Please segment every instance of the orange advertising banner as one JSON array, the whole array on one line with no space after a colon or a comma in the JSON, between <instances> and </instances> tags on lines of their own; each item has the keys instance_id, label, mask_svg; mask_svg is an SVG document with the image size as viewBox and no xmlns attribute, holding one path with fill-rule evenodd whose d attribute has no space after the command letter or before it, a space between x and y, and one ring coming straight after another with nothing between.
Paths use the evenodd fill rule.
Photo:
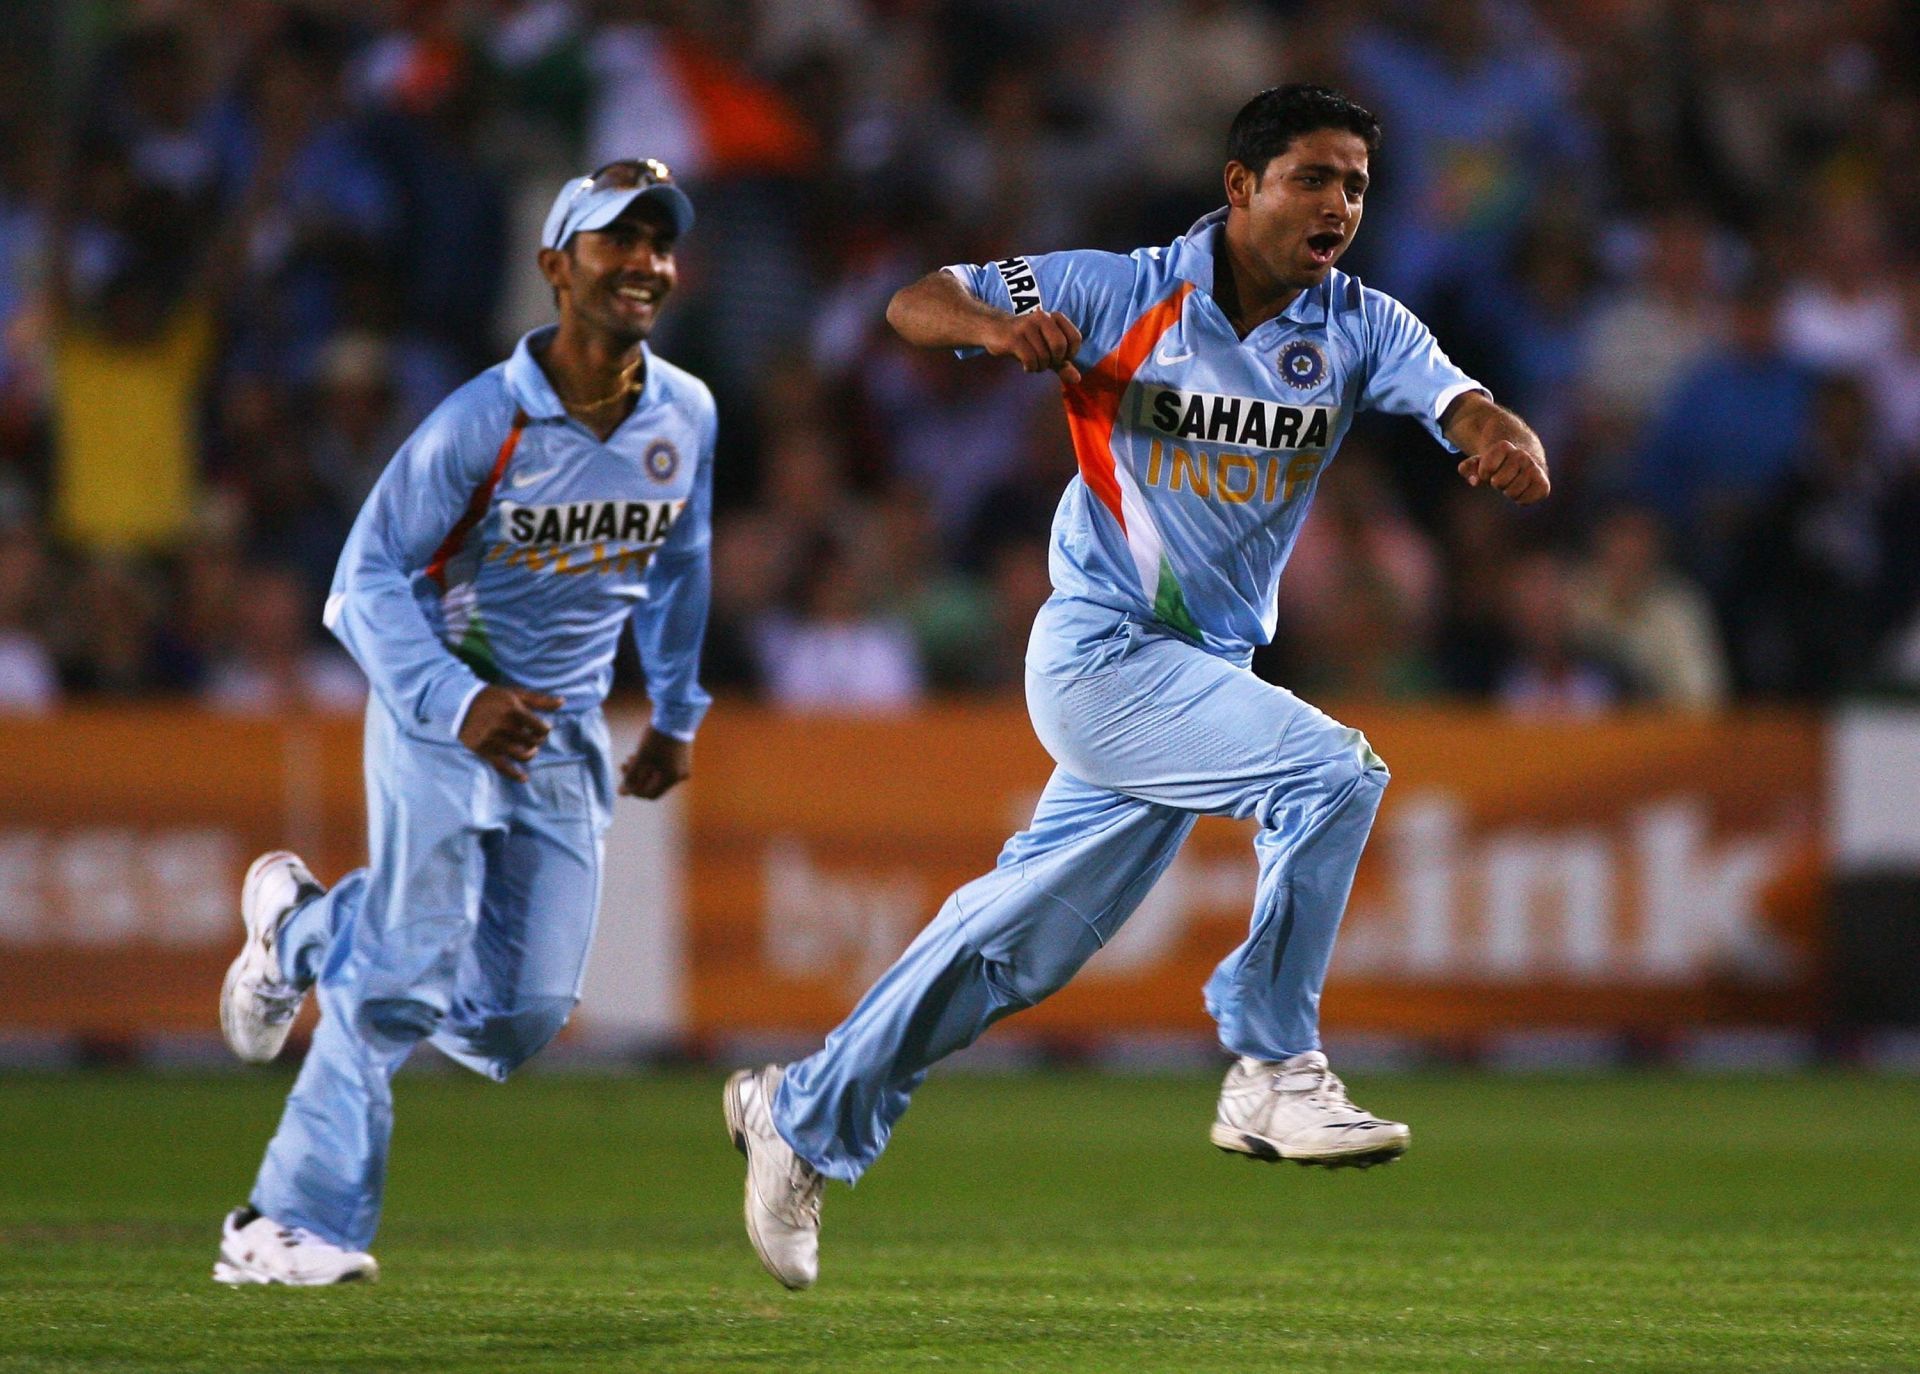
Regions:
<instances>
[{"instance_id":1,"label":"orange advertising banner","mask_svg":"<svg viewBox=\"0 0 1920 1374\"><path fill-rule=\"evenodd\" d=\"M1811 716L1625 717L1594 723L1528 723L1471 711L1362 709L1341 716L1364 730L1394 773L1348 912L1323 1008L1328 1029L1445 1037L1544 1027L1661 1031L1695 1024L1805 1024L1818 1012L1823 891L1819 820L1823 730ZM722 709L702 736L688 823L689 1021L694 1033L823 1031L835 1023L936 910L946 892L990 867L1003 840L1024 823L1052 767L1017 707L944 709L897 719L794 719ZM1200 989L1213 965L1245 936L1255 879L1251 824L1206 818L1141 910L1067 989L1002 1028L1061 1038L1206 1030Z\"/></svg>"},{"instance_id":2,"label":"orange advertising banner","mask_svg":"<svg viewBox=\"0 0 1920 1374\"><path fill-rule=\"evenodd\" d=\"M1329 1028L1464 1037L1516 1026L1650 1030L1707 1024L1809 1024L1819 1013L1824 872L1820 814L1825 729L1814 716L1614 719L1594 724L1526 724L1468 711L1349 711L1394 772L1345 924L1323 1010ZM896 719L793 717L724 702L701 733L693 782L669 809L622 803L609 839L609 888L592 995L609 1024L645 1024L662 1034L819 1033L834 1024L958 885L990 867L1003 840L1024 823L1051 767L1017 705L939 708ZM232 719L185 711L75 712L0 722L8 785L0 791L0 1031L54 1031L109 1040L154 1033L212 1034L220 976L237 946L239 880L254 853L292 846L327 880L364 861L364 800L358 718ZM1256 874L1247 824L1208 819L1126 928L1065 991L1002 1029L1065 1039L1206 1029L1199 990L1212 966L1244 936Z\"/></svg>"},{"instance_id":3,"label":"orange advertising banner","mask_svg":"<svg viewBox=\"0 0 1920 1374\"><path fill-rule=\"evenodd\" d=\"M209 1032L217 1025L216 999L226 965L238 947L238 892L246 866L261 850L293 845L322 873L335 874L365 860L359 718L233 719L187 711L71 711L36 719L0 718L0 753L7 761L0 796L0 1028L56 1030L113 1040L151 1031Z\"/></svg>"}]
</instances>

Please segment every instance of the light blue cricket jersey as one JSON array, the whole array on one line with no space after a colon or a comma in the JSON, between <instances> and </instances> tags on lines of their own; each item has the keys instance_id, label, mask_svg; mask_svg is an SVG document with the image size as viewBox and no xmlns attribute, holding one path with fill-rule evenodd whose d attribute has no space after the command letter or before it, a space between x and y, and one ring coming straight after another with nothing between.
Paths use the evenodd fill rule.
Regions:
<instances>
[{"instance_id":1,"label":"light blue cricket jersey","mask_svg":"<svg viewBox=\"0 0 1920 1374\"><path fill-rule=\"evenodd\" d=\"M1275 633L1278 582L1324 470L1358 410L1417 416L1443 445L1438 419L1456 396L1483 388L1451 363L1423 324L1395 300L1336 270L1242 340L1212 296L1215 256L1226 210L1202 219L1170 245L1121 254L1073 250L949 269L978 300L1019 313L1043 308L1063 312L1084 335L1076 360L1083 382L1063 389L1080 472L1066 491L1054 520L1050 567L1055 592L1163 623L1224 657L1243 661Z\"/></svg>"},{"instance_id":2,"label":"light blue cricket jersey","mask_svg":"<svg viewBox=\"0 0 1920 1374\"><path fill-rule=\"evenodd\" d=\"M479 375L445 400L396 453L368 498L345 545L328 599L324 621L360 664L380 698L403 724L429 738L452 740L471 700L488 681L530 688L562 697L564 718L600 705L608 691L621 626L630 621L647 678L655 728L691 739L710 701L696 677L709 597L710 517L716 414L712 395L698 378L646 351L644 388L630 417L603 443L568 414L531 351L555 332L551 326L523 337L509 359Z\"/></svg>"}]
</instances>

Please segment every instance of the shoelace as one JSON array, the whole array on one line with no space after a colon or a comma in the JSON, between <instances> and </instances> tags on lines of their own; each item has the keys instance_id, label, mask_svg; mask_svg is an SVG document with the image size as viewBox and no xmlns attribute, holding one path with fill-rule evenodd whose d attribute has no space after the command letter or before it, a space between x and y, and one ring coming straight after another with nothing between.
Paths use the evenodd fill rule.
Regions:
<instances>
[{"instance_id":1,"label":"shoelace","mask_svg":"<svg viewBox=\"0 0 1920 1374\"><path fill-rule=\"evenodd\" d=\"M795 1211L815 1226L819 1225L825 1177L796 1156L789 1168L788 1178L789 1202Z\"/></svg>"},{"instance_id":2,"label":"shoelace","mask_svg":"<svg viewBox=\"0 0 1920 1374\"><path fill-rule=\"evenodd\" d=\"M1306 1090L1308 1100L1331 1107L1341 1108L1360 1113L1360 1109L1351 1100L1341 1079L1326 1066L1307 1071L1317 1074L1318 1080L1312 1088ZM1293 1092L1299 1090L1286 1088L1282 1080L1298 1069L1287 1073L1277 1072L1272 1075L1273 1087L1276 1092Z\"/></svg>"},{"instance_id":3,"label":"shoelace","mask_svg":"<svg viewBox=\"0 0 1920 1374\"><path fill-rule=\"evenodd\" d=\"M256 988L255 997L262 1010L262 1018L267 1024L276 1025L290 1020L296 1013L304 994L303 990L291 984L277 983L263 983Z\"/></svg>"}]
</instances>

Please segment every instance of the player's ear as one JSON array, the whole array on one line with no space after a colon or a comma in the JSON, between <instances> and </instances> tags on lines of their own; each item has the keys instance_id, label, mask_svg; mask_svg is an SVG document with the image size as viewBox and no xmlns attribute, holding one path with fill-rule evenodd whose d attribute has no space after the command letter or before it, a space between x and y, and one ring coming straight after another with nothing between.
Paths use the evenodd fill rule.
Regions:
<instances>
[{"instance_id":1,"label":"player's ear","mask_svg":"<svg viewBox=\"0 0 1920 1374\"><path fill-rule=\"evenodd\" d=\"M550 248L541 248L537 256L537 263L543 277L551 287L557 290L569 285L568 268L570 264L568 255L562 251Z\"/></svg>"},{"instance_id":2,"label":"player's ear","mask_svg":"<svg viewBox=\"0 0 1920 1374\"><path fill-rule=\"evenodd\" d=\"M1238 160L1229 160L1225 165L1223 180L1229 206L1238 209L1246 209L1250 204L1258 182L1257 174Z\"/></svg>"}]
</instances>

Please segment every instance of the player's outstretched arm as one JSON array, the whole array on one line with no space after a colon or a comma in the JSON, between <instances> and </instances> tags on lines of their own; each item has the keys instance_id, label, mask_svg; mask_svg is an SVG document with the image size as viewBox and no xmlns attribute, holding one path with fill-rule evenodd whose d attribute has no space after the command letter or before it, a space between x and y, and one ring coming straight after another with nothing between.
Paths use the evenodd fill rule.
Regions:
<instances>
[{"instance_id":1,"label":"player's outstretched arm","mask_svg":"<svg viewBox=\"0 0 1920 1374\"><path fill-rule=\"evenodd\" d=\"M1056 371L1066 383L1078 384L1081 374L1072 361L1082 342L1081 332L1062 312L1037 309L1016 315L979 301L950 273L939 269L901 289L889 300L887 322L907 343L928 348L982 348L990 355L1016 358L1026 372Z\"/></svg>"},{"instance_id":2,"label":"player's outstretched arm","mask_svg":"<svg viewBox=\"0 0 1920 1374\"><path fill-rule=\"evenodd\" d=\"M1448 440L1466 455L1457 467L1470 486L1490 485L1517 504L1528 505L1544 499L1550 491L1546 454L1539 438L1518 415L1492 401L1483 391L1463 394L1449 406L1441 427Z\"/></svg>"}]
</instances>

